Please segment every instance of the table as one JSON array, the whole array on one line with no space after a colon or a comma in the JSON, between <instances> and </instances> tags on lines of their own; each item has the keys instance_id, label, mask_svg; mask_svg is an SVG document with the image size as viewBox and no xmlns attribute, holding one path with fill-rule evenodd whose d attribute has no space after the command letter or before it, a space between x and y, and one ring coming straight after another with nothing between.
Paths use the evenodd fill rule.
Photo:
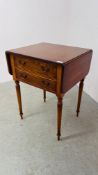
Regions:
<instances>
[{"instance_id":1,"label":"table","mask_svg":"<svg viewBox=\"0 0 98 175\"><path fill-rule=\"evenodd\" d=\"M57 137L60 141L61 131L62 107L63 107L63 97L65 93L69 90L76 84L80 81L78 97L77 109L76 111L78 116L80 110L80 106L83 88L84 80L89 71L91 62L92 55L92 51L91 49L87 49L76 47L60 45L48 43L39 43L37 44L28 46L16 49L14 49L6 51L6 55L9 73L12 75L14 80L16 84L16 90L19 108L21 119L23 119L22 102L21 98L21 94L19 82L27 83L28 84L34 86L43 90L44 97L44 101L46 101L46 91L52 92L52 93L56 94L57 98Z\"/></svg>"}]
</instances>

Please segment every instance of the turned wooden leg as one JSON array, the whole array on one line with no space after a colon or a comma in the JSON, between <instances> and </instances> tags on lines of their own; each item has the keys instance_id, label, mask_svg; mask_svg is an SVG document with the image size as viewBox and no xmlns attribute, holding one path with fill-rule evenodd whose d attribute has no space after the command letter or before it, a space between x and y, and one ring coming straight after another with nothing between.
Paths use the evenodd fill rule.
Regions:
<instances>
[{"instance_id":1,"label":"turned wooden leg","mask_svg":"<svg viewBox=\"0 0 98 175\"><path fill-rule=\"evenodd\" d=\"M79 87L78 99L77 108L77 112L76 110L77 114L77 118L78 117L80 110L81 101L83 89L84 81L84 80L83 78L80 82Z\"/></svg>"},{"instance_id":2,"label":"turned wooden leg","mask_svg":"<svg viewBox=\"0 0 98 175\"><path fill-rule=\"evenodd\" d=\"M62 101L62 97L59 98L58 96L57 110L57 132L58 142L60 140L61 132L61 126L62 112L62 108L63 104Z\"/></svg>"},{"instance_id":3,"label":"turned wooden leg","mask_svg":"<svg viewBox=\"0 0 98 175\"><path fill-rule=\"evenodd\" d=\"M46 92L47 91L43 90L43 93L44 97L43 95L44 101L45 103L46 101Z\"/></svg>"},{"instance_id":4,"label":"turned wooden leg","mask_svg":"<svg viewBox=\"0 0 98 175\"><path fill-rule=\"evenodd\" d=\"M18 102L19 110L21 118L22 120L23 118L22 105L21 97L21 93L20 88L19 81L15 81L16 86L16 90Z\"/></svg>"}]
</instances>

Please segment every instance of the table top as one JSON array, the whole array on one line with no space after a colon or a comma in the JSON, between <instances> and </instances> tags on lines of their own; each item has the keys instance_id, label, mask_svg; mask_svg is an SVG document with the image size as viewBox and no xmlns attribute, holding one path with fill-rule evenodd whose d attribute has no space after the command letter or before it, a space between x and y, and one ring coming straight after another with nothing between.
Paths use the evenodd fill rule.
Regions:
<instances>
[{"instance_id":1,"label":"table top","mask_svg":"<svg viewBox=\"0 0 98 175\"><path fill-rule=\"evenodd\" d=\"M57 63L64 64L72 60L77 58L82 55L86 54L91 51L93 50L89 49L88 49L76 47L61 45L54 44L48 43L40 43L36 44L28 46L15 49L13 49L9 51L5 52L8 53L10 53L26 56L39 59L52 62Z\"/></svg>"}]
</instances>

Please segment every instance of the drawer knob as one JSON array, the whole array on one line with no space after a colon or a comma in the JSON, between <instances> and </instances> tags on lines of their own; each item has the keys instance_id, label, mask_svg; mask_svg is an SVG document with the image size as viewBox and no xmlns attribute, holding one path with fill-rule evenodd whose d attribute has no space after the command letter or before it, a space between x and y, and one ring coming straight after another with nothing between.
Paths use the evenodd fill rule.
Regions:
<instances>
[{"instance_id":1,"label":"drawer knob","mask_svg":"<svg viewBox=\"0 0 98 175\"><path fill-rule=\"evenodd\" d=\"M45 81L46 80L42 80L43 85L48 86L50 86L50 83Z\"/></svg>"},{"instance_id":2,"label":"drawer knob","mask_svg":"<svg viewBox=\"0 0 98 175\"><path fill-rule=\"evenodd\" d=\"M43 72L47 72L47 73L51 70L49 68L45 68L44 66L41 66L41 68Z\"/></svg>"},{"instance_id":3,"label":"drawer knob","mask_svg":"<svg viewBox=\"0 0 98 175\"><path fill-rule=\"evenodd\" d=\"M24 66L26 63L25 61L19 60L19 63Z\"/></svg>"},{"instance_id":4,"label":"drawer knob","mask_svg":"<svg viewBox=\"0 0 98 175\"><path fill-rule=\"evenodd\" d=\"M27 75L21 74L21 77L24 79L28 78L27 77Z\"/></svg>"}]
</instances>

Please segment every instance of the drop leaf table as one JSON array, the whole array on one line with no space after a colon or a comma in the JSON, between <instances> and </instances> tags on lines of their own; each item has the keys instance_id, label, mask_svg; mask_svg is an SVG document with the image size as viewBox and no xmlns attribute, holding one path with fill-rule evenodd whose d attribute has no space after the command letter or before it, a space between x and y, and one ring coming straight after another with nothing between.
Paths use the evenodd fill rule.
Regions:
<instances>
[{"instance_id":1,"label":"drop leaf table","mask_svg":"<svg viewBox=\"0 0 98 175\"><path fill-rule=\"evenodd\" d=\"M16 90L19 108L21 119L23 119L22 103L20 87L19 82L27 83L28 84L34 86L43 90L44 100L45 102L46 100L46 91L52 92L52 93L56 94L58 102L57 103L57 136L58 140L60 140L61 132L61 121L62 115L63 97L65 93L69 90L76 84L80 81L78 97L77 110L77 117L79 113L82 94L83 88L83 83L85 78L89 71L92 55L92 51L91 49L87 49L76 47L60 45L48 43L37 43L39 44L32 45L25 47L20 48L7 51L6 50L6 55L9 73L12 75L14 80L16 84Z\"/></svg>"}]
</instances>

